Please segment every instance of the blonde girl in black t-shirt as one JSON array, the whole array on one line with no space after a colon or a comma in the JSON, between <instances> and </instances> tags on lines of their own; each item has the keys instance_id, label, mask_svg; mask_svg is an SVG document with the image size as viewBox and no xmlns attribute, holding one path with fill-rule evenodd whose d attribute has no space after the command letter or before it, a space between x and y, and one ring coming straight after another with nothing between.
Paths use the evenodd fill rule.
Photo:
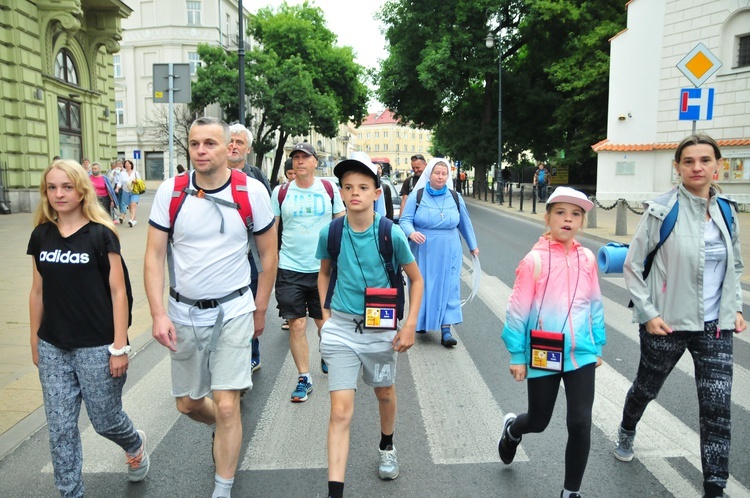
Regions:
<instances>
[{"instance_id":1,"label":"blonde girl in black t-shirt","mask_svg":"<svg viewBox=\"0 0 750 498\"><path fill-rule=\"evenodd\" d=\"M82 447L78 424L81 400L85 403L88 415L96 432L117 444L126 452L129 481L141 481L149 470L149 460L145 445L145 433L135 430L132 422L122 409L122 391L126 377L129 347L127 343L128 305L118 237L108 215L97 201L95 191L84 168L73 160L56 160L45 170L40 187L40 201L34 217L34 226L27 252L33 257L33 278L30 296L30 325L32 358L39 371L47 419L56 487L63 496L83 497L82 466Z\"/></svg>"}]
</instances>

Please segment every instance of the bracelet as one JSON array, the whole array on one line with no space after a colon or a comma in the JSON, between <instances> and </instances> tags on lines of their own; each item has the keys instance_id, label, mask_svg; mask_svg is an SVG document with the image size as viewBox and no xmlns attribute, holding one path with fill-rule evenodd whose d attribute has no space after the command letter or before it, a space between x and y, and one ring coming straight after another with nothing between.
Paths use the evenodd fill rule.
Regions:
<instances>
[{"instance_id":1,"label":"bracelet","mask_svg":"<svg viewBox=\"0 0 750 498\"><path fill-rule=\"evenodd\" d=\"M108 348L109 353L113 356L120 356L127 355L131 350L131 346L129 345L124 346L122 349L116 349L114 348L114 344L112 344L108 346Z\"/></svg>"}]
</instances>

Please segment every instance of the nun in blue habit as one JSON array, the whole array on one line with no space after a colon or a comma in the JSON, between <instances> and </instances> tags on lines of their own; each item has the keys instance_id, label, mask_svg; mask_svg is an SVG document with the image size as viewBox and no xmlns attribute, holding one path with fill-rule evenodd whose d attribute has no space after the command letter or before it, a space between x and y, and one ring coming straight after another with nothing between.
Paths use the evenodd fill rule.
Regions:
<instances>
[{"instance_id":1,"label":"nun in blue habit","mask_svg":"<svg viewBox=\"0 0 750 498\"><path fill-rule=\"evenodd\" d=\"M460 291L460 280L462 265L462 255L461 234L474 257L478 256L479 251L473 227L461 194L452 195L453 184L447 159L433 158L428 164L408 198L399 223L406 235L425 282L425 288L417 325L417 332L441 330L441 344L446 347L456 346L457 342L451 333L451 326L462 322ZM423 190L419 204L416 199Z\"/></svg>"}]
</instances>

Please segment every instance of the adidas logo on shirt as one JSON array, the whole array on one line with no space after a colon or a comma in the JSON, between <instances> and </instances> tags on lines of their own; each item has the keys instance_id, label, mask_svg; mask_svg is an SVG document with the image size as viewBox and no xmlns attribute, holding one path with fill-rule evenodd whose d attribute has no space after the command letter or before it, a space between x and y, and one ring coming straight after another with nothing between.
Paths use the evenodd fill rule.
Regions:
<instances>
[{"instance_id":1,"label":"adidas logo on shirt","mask_svg":"<svg viewBox=\"0 0 750 498\"><path fill-rule=\"evenodd\" d=\"M59 249L54 251L42 251L39 256L39 260L52 263L79 264L85 264L90 261L89 254L85 253L72 253L72 251L68 251L64 253Z\"/></svg>"}]
</instances>

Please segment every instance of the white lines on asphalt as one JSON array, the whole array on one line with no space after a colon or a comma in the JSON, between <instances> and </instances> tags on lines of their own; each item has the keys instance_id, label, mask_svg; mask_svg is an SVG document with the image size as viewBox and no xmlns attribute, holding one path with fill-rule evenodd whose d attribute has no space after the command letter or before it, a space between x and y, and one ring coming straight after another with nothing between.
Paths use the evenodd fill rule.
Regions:
<instances>
[{"instance_id":1,"label":"white lines on asphalt","mask_svg":"<svg viewBox=\"0 0 750 498\"><path fill-rule=\"evenodd\" d=\"M133 388L129 390L123 398L123 408L133 422L136 428L146 431L148 449L153 452L180 416L171 393L170 356L166 355L149 373L139 380ZM84 456L83 472L88 473L110 473L124 472L126 468L124 452L115 444L98 435L90 424L81 434ZM52 466L50 462L43 468L43 472L52 473Z\"/></svg>"},{"instance_id":2,"label":"white lines on asphalt","mask_svg":"<svg viewBox=\"0 0 750 498\"><path fill-rule=\"evenodd\" d=\"M417 337L417 343L408 353L415 385L422 387L417 389L417 396L426 432L432 460L435 464L499 463L496 442L502 431L503 414L466 350L460 347L447 350L439 343L436 331L426 335ZM515 461L527 461L528 457L520 446ZM441 386L438 390L430 387ZM458 423L460 430L455 430Z\"/></svg>"},{"instance_id":3,"label":"white lines on asphalt","mask_svg":"<svg viewBox=\"0 0 750 498\"><path fill-rule=\"evenodd\" d=\"M666 458L683 457L697 469L701 471L699 436L657 402L652 401L638 426L638 435L635 441L636 458L675 496L689 496L699 494L698 489L674 469ZM614 444L625 396L632 383L605 362L597 371L596 394L592 416L592 423L608 436ZM496 278L483 274L481 288L478 295L491 311L504 321L508 298L512 289ZM621 333L630 339L638 342L637 328L631 322L631 312L624 306L604 297L605 318L608 334ZM735 365L733 401L748 410L749 397L741 394L750 384L750 377L747 370ZM750 491L730 476L726 491L733 496L750 496ZM683 358L677 367L694 377L689 360ZM604 359L610 359L612 354L604 347ZM466 275L463 280L470 286L470 277ZM465 265L469 266L468 259L464 257ZM621 464L612 457L614 464ZM616 322L621 328L613 327Z\"/></svg>"},{"instance_id":4,"label":"white lines on asphalt","mask_svg":"<svg viewBox=\"0 0 750 498\"><path fill-rule=\"evenodd\" d=\"M327 380L320 370L320 358L317 333L313 320L308 320L307 336L310 352L310 367L314 388L307 401L302 403L292 403L289 398L296 384L298 372L290 352L288 353L264 408L260 421L248 445L245 457L240 466L240 470L267 470L327 468L327 434L330 409L330 399Z\"/></svg>"}]
</instances>

